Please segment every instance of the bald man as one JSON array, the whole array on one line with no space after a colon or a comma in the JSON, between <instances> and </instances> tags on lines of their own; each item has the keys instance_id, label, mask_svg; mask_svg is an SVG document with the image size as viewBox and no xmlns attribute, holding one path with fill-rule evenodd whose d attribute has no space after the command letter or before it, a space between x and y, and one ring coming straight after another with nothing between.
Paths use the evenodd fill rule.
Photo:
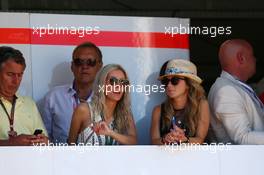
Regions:
<instances>
[{"instance_id":1,"label":"bald man","mask_svg":"<svg viewBox=\"0 0 264 175\"><path fill-rule=\"evenodd\" d=\"M241 39L226 40L220 47L219 52L219 60L222 70L221 76L217 78L210 90L208 98L210 107L212 113L211 122L211 126L214 132L214 134L218 143L247 144L264 144L264 108L263 104L256 95L252 88L246 84L246 81L255 74L256 70L256 59L255 59L252 46L246 41Z\"/></svg>"}]
</instances>

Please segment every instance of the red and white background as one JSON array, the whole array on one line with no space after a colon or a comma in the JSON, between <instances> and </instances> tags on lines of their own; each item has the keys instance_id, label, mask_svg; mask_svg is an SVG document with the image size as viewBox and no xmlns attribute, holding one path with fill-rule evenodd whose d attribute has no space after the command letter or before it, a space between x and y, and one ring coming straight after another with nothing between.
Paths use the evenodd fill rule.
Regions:
<instances>
[{"instance_id":1,"label":"red and white background","mask_svg":"<svg viewBox=\"0 0 264 175\"><path fill-rule=\"evenodd\" d=\"M73 78L70 68L71 56L74 47L82 42L89 41L93 42L102 49L104 65L111 63L117 63L123 66L128 73L131 82L134 86L141 85L147 89L131 93L132 99L132 109L138 131L139 141L140 144L149 144L149 129L152 109L154 105L161 103L163 98L161 93L148 92L150 91L146 85L160 85L157 79L159 70L162 64L168 59L177 58L188 59L189 55L189 40L188 35L183 34L173 35L166 33L166 29L180 25L185 26L189 25L189 19L173 18L153 18L131 17L97 16L71 15L12 13L0 13L0 45L10 45L22 51L25 56L27 63L27 67L20 90L20 94L32 96L35 101L39 103L46 93L54 86L72 82ZM82 33L85 28L86 33Z\"/></svg>"}]
</instances>

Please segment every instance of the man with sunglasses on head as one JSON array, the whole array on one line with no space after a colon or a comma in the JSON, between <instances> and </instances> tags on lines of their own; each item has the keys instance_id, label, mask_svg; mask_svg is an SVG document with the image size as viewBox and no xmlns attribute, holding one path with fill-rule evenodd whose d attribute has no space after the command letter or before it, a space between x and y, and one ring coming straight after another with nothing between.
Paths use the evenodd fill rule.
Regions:
<instances>
[{"instance_id":1,"label":"man with sunglasses on head","mask_svg":"<svg viewBox=\"0 0 264 175\"><path fill-rule=\"evenodd\" d=\"M102 54L99 48L94 44L90 42L86 42L77 46L73 51L72 56L71 69L73 73L74 77L73 83L69 85L65 85L56 87L47 94L44 100L44 103L41 111L43 120L48 132L50 138L53 143L66 143L67 141L69 131L73 112L74 110L81 101L90 101L92 94L92 87L97 73L101 68L103 64L102 59Z\"/></svg>"}]
</instances>

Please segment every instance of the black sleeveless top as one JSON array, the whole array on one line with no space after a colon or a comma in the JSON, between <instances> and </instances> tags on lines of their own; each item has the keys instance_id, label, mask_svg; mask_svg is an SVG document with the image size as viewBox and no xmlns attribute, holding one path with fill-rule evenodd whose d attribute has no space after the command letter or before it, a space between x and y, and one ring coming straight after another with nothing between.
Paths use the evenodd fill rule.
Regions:
<instances>
[{"instance_id":1,"label":"black sleeveless top","mask_svg":"<svg viewBox=\"0 0 264 175\"><path fill-rule=\"evenodd\" d=\"M171 128L172 130L173 128L173 124L177 125L179 128L180 126L180 128L185 130L185 135L189 137L189 130L186 124L186 122L184 116L184 110L181 110L177 111L176 115L174 115L171 119L170 124L169 126L164 123L162 119L166 116L164 116L165 112L164 110L165 106L163 102L161 105L160 123L160 133L161 137L162 137L169 133Z\"/></svg>"}]
</instances>

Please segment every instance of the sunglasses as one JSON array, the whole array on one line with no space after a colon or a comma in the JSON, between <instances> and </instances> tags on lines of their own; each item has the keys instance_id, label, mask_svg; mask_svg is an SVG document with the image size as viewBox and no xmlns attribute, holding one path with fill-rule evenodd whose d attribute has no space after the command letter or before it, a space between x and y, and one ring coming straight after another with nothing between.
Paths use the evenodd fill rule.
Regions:
<instances>
[{"instance_id":1,"label":"sunglasses","mask_svg":"<svg viewBox=\"0 0 264 175\"><path fill-rule=\"evenodd\" d=\"M95 60L97 59L88 59L84 60L86 59L75 58L74 60L73 58L73 62L75 66L79 67L85 65L92 67L96 66L97 61Z\"/></svg>"},{"instance_id":2,"label":"sunglasses","mask_svg":"<svg viewBox=\"0 0 264 175\"><path fill-rule=\"evenodd\" d=\"M161 80L161 84L167 86L169 83L170 81L172 85L177 85L178 84L180 80L184 80L184 78L182 78L174 76L175 77L173 77L170 79L166 77L162 79Z\"/></svg>"},{"instance_id":3,"label":"sunglasses","mask_svg":"<svg viewBox=\"0 0 264 175\"><path fill-rule=\"evenodd\" d=\"M119 79L115 77L110 77L109 82L111 83L109 84L113 86L117 84L122 85L124 86L129 85L129 80L125 79Z\"/></svg>"}]
</instances>

